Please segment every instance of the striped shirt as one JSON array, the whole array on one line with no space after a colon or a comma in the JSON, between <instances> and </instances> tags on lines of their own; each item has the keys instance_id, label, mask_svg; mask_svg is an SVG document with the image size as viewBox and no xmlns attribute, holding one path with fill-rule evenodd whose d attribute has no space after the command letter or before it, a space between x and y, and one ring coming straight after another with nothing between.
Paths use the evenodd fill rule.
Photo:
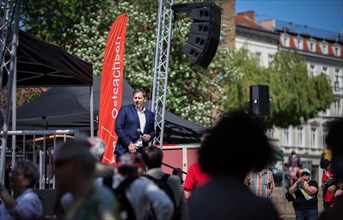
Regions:
<instances>
[{"instance_id":1,"label":"striped shirt","mask_svg":"<svg viewBox=\"0 0 343 220\"><path fill-rule=\"evenodd\" d=\"M260 197L270 198L270 194L268 197L268 189L270 189L273 187L273 183L274 181L272 172L268 169L264 169L258 172L256 171L252 171L247 174L245 181L245 183L252 192L256 195Z\"/></svg>"}]
</instances>

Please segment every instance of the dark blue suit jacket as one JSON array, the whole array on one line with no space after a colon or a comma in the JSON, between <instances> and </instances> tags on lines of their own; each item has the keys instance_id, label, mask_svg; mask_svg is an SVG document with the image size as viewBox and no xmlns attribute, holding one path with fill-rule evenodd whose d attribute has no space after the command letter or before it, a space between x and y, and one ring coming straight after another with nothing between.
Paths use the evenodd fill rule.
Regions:
<instances>
[{"instance_id":1,"label":"dark blue suit jacket","mask_svg":"<svg viewBox=\"0 0 343 220\"><path fill-rule=\"evenodd\" d=\"M117 156L117 158L124 153L128 152L128 145L132 142L136 142L140 136L137 131L140 127L139 118L135 107L132 103L131 105L122 106L118 114L115 125L115 131L118 137L118 141L114 152ZM151 111L146 109L145 114L146 119L146 123L144 131L141 131L145 134L149 134L151 137L150 142L155 136L155 130L154 126L155 122L155 114ZM148 146L148 142L143 142L143 147Z\"/></svg>"}]
</instances>

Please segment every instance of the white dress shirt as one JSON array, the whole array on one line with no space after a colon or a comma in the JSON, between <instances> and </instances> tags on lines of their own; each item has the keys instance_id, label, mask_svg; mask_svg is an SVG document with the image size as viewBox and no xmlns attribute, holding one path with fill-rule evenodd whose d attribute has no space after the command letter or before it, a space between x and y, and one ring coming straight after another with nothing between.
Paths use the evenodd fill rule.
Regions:
<instances>
[{"instance_id":1,"label":"white dress shirt","mask_svg":"<svg viewBox=\"0 0 343 220\"><path fill-rule=\"evenodd\" d=\"M141 132L143 133L145 128L146 122L146 118L145 114L146 108L143 108L142 112L141 110L140 112L138 108L136 108L139 119L140 127ZM142 147L143 145L143 140L141 135L135 144L138 147Z\"/></svg>"}]
</instances>

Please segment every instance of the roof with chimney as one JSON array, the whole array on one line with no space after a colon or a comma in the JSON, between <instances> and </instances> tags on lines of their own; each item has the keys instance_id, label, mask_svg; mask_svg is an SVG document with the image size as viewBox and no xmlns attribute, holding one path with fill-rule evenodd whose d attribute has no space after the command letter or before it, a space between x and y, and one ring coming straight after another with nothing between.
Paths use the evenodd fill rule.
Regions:
<instances>
[{"instance_id":1,"label":"roof with chimney","mask_svg":"<svg viewBox=\"0 0 343 220\"><path fill-rule=\"evenodd\" d=\"M244 12L240 12L236 14L236 25L250 28L262 31L270 32L272 33L276 31L272 30L274 29L268 28L262 25L255 21L255 11L246 11Z\"/></svg>"}]
</instances>

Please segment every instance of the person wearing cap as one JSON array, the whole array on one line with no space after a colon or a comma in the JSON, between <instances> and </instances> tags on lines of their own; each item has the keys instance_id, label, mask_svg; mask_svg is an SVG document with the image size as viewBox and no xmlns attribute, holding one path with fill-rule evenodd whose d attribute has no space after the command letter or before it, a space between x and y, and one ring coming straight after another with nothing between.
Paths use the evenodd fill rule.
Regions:
<instances>
[{"instance_id":1,"label":"person wearing cap","mask_svg":"<svg viewBox=\"0 0 343 220\"><path fill-rule=\"evenodd\" d=\"M294 200L293 201L293 207L295 211L296 220L302 220L306 219L311 220L316 220L318 217L318 201L317 197L318 191L318 183L314 180L311 179L311 173L309 169L305 168L301 170L301 175L289 189L289 194L293 196Z\"/></svg>"},{"instance_id":2,"label":"person wearing cap","mask_svg":"<svg viewBox=\"0 0 343 220\"><path fill-rule=\"evenodd\" d=\"M144 106L147 100L145 91L141 89L135 89L133 92L133 104L124 106L121 107L117 116L115 127L115 131L118 136L118 140L117 144L115 148L116 161L119 161L120 156L128 152L132 153L141 152L143 147L147 147L150 141L152 141L155 136L155 130L154 126L155 122L155 114L151 111L145 108Z\"/></svg>"}]
</instances>

